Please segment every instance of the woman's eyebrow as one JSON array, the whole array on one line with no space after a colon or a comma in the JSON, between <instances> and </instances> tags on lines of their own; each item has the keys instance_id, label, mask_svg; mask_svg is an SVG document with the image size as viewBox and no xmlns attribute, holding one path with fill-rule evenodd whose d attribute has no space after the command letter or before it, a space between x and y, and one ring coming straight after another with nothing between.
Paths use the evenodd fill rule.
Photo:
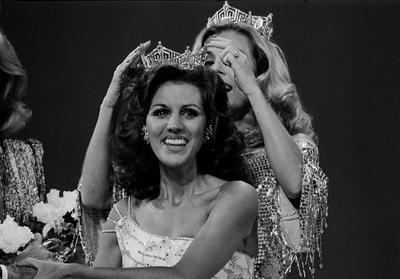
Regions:
<instances>
[{"instance_id":1,"label":"woman's eyebrow","mask_svg":"<svg viewBox=\"0 0 400 279\"><path fill-rule=\"evenodd\" d=\"M162 104L157 103L152 105L151 105L150 109L151 109L158 106L159 107L161 107L166 108L167 106L166 105L161 103Z\"/></svg>"},{"instance_id":2,"label":"woman's eyebrow","mask_svg":"<svg viewBox=\"0 0 400 279\"><path fill-rule=\"evenodd\" d=\"M182 106L183 108L194 107L202 111L203 110L202 107L198 106L200 105L192 104L187 104Z\"/></svg>"}]
</instances>

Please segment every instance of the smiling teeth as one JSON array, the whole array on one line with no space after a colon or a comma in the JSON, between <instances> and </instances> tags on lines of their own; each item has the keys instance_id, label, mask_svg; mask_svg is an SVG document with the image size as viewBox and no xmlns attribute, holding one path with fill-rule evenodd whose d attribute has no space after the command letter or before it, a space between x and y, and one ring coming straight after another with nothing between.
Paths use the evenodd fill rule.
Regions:
<instances>
[{"instance_id":1,"label":"smiling teeth","mask_svg":"<svg viewBox=\"0 0 400 279\"><path fill-rule=\"evenodd\" d=\"M185 145L186 143L186 141L182 139L166 139L165 142L166 144L171 145Z\"/></svg>"}]
</instances>

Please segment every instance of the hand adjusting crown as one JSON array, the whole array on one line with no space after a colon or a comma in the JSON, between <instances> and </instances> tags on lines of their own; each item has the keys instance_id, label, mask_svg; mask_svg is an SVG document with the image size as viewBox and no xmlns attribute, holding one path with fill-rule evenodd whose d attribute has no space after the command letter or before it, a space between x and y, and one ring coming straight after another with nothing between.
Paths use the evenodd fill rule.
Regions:
<instances>
[{"instance_id":1,"label":"hand adjusting crown","mask_svg":"<svg viewBox=\"0 0 400 279\"><path fill-rule=\"evenodd\" d=\"M142 54L141 59L143 64L146 69L151 69L158 66L163 65L174 65L181 69L190 70L195 68L198 66L203 66L205 62L206 54L205 50L203 48L196 52L191 52L188 46L184 53L180 53L167 48L163 46L159 40L157 47L152 50L148 55Z\"/></svg>"},{"instance_id":2,"label":"hand adjusting crown","mask_svg":"<svg viewBox=\"0 0 400 279\"><path fill-rule=\"evenodd\" d=\"M270 40L273 32L272 21L272 13L265 17L263 16L256 16L252 15L251 11L246 13L240 10L229 5L227 0L225 1L223 7L216 12L212 17L208 19L207 28L215 24L225 23L229 22L234 23L242 23L247 24L251 26L258 31L258 32L269 40Z\"/></svg>"}]
</instances>

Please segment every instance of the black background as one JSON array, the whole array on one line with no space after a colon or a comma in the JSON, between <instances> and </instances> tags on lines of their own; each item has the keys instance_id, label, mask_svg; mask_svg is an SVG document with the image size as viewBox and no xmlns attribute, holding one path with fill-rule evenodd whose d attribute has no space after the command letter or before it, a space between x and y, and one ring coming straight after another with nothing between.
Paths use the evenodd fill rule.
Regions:
<instances>
[{"instance_id":1,"label":"black background","mask_svg":"<svg viewBox=\"0 0 400 279\"><path fill-rule=\"evenodd\" d=\"M318 274L318 278L399 278L400 250L398 231L400 195L398 131L399 125L400 7L400 3L392 1L333 1L270 0L264 1L230 1L231 5L258 15L274 14L274 39L286 53L292 76L299 90L306 108L314 116L314 124L320 139L320 155L321 165L330 178L329 203L329 227L324 237L324 267ZM159 39L166 46L182 52L186 45L191 45L196 34L214 12L221 7L222 1L9 1L2 1L0 23L29 73L29 90L27 101L33 110L32 122L18 136L22 138L35 137L43 142L45 149L45 170L48 187L71 190L76 187L85 150L96 120L98 109L114 70L127 53L141 42L151 39L154 47Z\"/></svg>"}]
</instances>

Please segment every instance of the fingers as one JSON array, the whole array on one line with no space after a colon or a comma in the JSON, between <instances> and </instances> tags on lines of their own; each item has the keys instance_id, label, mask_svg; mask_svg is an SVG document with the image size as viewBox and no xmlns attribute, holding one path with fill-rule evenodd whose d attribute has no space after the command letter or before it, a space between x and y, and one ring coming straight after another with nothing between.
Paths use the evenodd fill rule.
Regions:
<instances>
[{"instance_id":1,"label":"fingers","mask_svg":"<svg viewBox=\"0 0 400 279\"><path fill-rule=\"evenodd\" d=\"M123 62L118 65L114 73L115 76L121 76L131 65L135 65L139 60L140 59L140 55L145 52L148 47L149 47L151 43L150 39L144 43L142 43L132 51L128 54L128 55L123 61Z\"/></svg>"},{"instance_id":2,"label":"fingers","mask_svg":"<svg viewBox=\"0 0 400 279\"><path fill-rule=\"evenodd\" d=\"M222 51L219 55L220 58L224 65L231 67L232 63L236 62L232 59L232 54L234 58L239 59L240 57L240 61L243 61L247 58L244 52L232 46L232 44L230 40L214 35L213 35L210 40L206 43L206 47L207 49L212 48L216 48L222 50Z\"/></svg>"},{"instance_id":3,"label":"fingers","mask_svg":"<svg viewBox=\"0 0 400 279\"><path fill-rule=\"evenodd\" d=\"M29 257L27 258L25 258L15 264L19 267L26 266L28 266L33 267L37 269L39 269L40 261L37 260L33 258Z\"/></svg>"},{"instance_id":4,"label":"fingers","mask_svg":"<svg viewBox=\"0 0 400 279\"><path fill-rule=\"evenodd\" d=\"M140 53L141 54L146 51L146 49L150 46L151 42L150 40L147 41L143 43L142 43L137 47L130 53L128 55L124 60L122 63L123 64L130 64L134 61L136 57L140 57Z\"/></svg>"},{"instance_id":5,"label":"fingers","mask_svg":"<svg viewBox=\"0 0 400 279\"><path fill-rule=\"evenodd\" d=\"M223 51L219 54L219 58L224 65L231 68L232 68L235 74L236 72L246 68L246 55L242 52L234 48L228 47Z\"/></svg>"},{"instance_id":6,"label":"fingers","mask_svg":"<svg viewBox=\"0 0 400 279\"><path fill-rule=\"evenodd\" d=\"M207 49L211 48L224 49L229 46L229 43L228 42L212 40L213 41L207 42L205 46Z\"/></svg>"},{"instance_id":7,"label":"fingers","mask_svg":"<svg viewBox=\"0 0 400 279\"><path fill-rule=\"evenodd\" d=\"M234 70L241 65L245 62L247 58L245 54L241 51L235 48L228 46L230 47L225 48L219 55L222 62L226 65L230 67Z\"/></svg>"},{"instance_id":8,"label":"fingers","mask_svg":"<svg viewBox=\"0 0 400 279\"><path fill-rule=\"evenodd\" d=\"M205 46L206 48L210 48L215 47L213 48L223 49L227 47L232 44L231 40L224 38L219 36L213 35L210 39L205 42Z\"/></svg>"},{"instance_id":9,"label":"fingers","mask_svg":"<svg viewBox=\"0 0 400 279\"><path fill-rule=\"evenodd\" d=\"M224 42L229 43L231 42L231 40L224 38L215 34L214 35L213 34L207 42L207 44L214 41L220 42Z\"/></svg>"},{"instance_id":10,"label":"fingers","mask_svg":"<svg viewBox=\"0 0 400 279\"><path fill-rule=\"evenodd\" d=\"M35 233L34 236L33 244L42 244L42 237L40 233Z\"/></svg>"}]
</instances>

